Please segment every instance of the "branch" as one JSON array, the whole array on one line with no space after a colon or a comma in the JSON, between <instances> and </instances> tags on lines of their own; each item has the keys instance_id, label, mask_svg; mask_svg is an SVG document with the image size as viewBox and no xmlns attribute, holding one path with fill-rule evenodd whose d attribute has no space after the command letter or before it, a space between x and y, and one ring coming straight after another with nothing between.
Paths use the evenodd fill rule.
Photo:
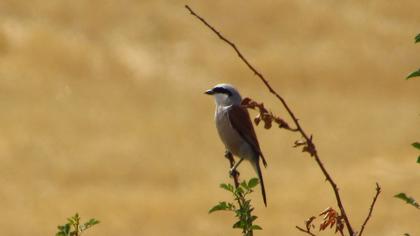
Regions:
<instances>
[{"instance_id":1,"label":"branch","mask_svg":"<svg viewBox=\"0 0 420 236\"><path fill-rule=\"evenodd\" d=\"M245 198L243 193L239 192L237 193L239 197L235 197L240 209L239 210L245 209L244 208L244 204L245 206L247 201ZM233 170L230 174L233 179L234 179L235 189L238 189L240 185L239 178L240 173L236 170ZM226 150L225 155L224 155L229 161L230 165L230 169L232 169L234 167L235 163L235 161L231 152ZM247 229L243 228L243 235L246 235L253 236L253 231L252 226L251 228L246 230ZM247 212L247 218L252 218L251 211Z\"/></svg>"},{"instance_id":2,"label":"branch","mask_svg":"<svg viewBox=\"0 0 420 236\"><path fill-rule=\"evenodd\" d=\"M306 230L298 226L295 226L297 229L308 234L312 236L317 236L308 230L309 229Z\"/></svg>"},{"instance_id":3,"label":"branch","mask_svg":"<svg viewBox=\"0 0 420 236\"><path fill-rule=\"evenodd\" d=\"M204 19L200 16L195 13L187 4L186 9L194 16L198 19L204 24L212 31L223 41L232 47L239 57L247 66L265 85L269 91L271 93L280 101L292 119L297 129L301 134L305 140L307 146L307 150L314 158L316 162L320 168L326 179L330 184L334 192L335 196L340 212L343 217L350 236L354 236L354 231L343 206L337 185L333 180L330 175L325 168L320 158L316 149L315 145L312 140L312 136L307 135L307 134L300 125L299 121L286 102L284 98L279 95L271 86L262 74L253 66L252 66L239 50L234 43L227 39Z\"/></svg>"},{"instance_id":4,"label":"branch","mask_svg":"<svg viewBox=\"0 0 420 236\"><path fill-rule=\"evenodd\" d=\"M233 170L231 174L231 175L234 179L235 188L238 188L240 183L239 182L239 175L240 175L238 171L237 170ZM232 169L234 166L235 165L235 161L231 152L227 151L225 152L225 156L229 161L230 165L230 169Z\"/></svg>"},{"instance_id":5,"label":"branch","mask_svg":"<svg viewBox=\"0 0 420 236\"><path fill-rule=\"evenodd\" d=\"M381 192L381 188L377 182L376 184L376 193L370 206L370 208L367 216L361 227L360 234L359 232L358 236L362 236L362 234L364 230L365 226L370 218L372 214L373 209L375 205L376 201L378 197Z\"/></svg>"}]
</instances>

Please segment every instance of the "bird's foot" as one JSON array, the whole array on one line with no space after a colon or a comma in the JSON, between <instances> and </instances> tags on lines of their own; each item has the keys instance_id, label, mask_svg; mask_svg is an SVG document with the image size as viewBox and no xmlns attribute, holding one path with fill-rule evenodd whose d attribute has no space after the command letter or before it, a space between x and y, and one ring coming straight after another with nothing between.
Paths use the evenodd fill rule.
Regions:
<instances>
[{"instance_id":1,"label":"bird's foot","mask_svg":"<svg viewBox=\"0 0 420 236\"><path fill-rule=\"evenodd\" d=\"M225 157L226 158L230 160L233 159L233 156L231 152L227 150L226 150L224 155Z\"/></svg>"},{"instance_id":2,"label":"bird's foot","mask_svg":"<svg viewBox=\"0 0 420 236\"><path fill-rule=\"evenodd\" d=\"M230 177L234 177L237 176L235 177L239 176L239 173L236 169L232 168L229 170L229 175Z\"/></svg>"}]
</instances>

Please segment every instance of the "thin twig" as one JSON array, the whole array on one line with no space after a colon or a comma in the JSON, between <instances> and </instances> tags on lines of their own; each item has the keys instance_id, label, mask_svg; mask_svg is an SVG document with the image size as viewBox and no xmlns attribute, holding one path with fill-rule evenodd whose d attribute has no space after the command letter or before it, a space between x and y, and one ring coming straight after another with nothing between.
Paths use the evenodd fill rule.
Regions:
<instances>
[{"instance_id":1,"label":"thin twig","mask_svg":"<svg viewBox=\"0 0 420 236\"><path fill-rule=\"evenodd\" d=\"M317 236L314 234L308 230L306 230L298 226L295 226L297 229L312 236Z\"/></svg>"},{"instance_id":2,"label":"thin twig","mask_svg":"<svg viewBox=\"0 0 420 236\"><path fill-rule=\"evenodd\" d=\"M362 236L364 229L366 225L372 214L372 212L378 197L381 192L381 188L377 182L376 184L376 193L370 206L368 214L366 218L361 227L360 232L358 235L358 236Z\"/></svg>"},{"instance_id":3,"label":"thin twig","mask_svg":"<svg viewBox=\"0 0 420 236\"><path fill-rule=\"evenodd\" d=\"M240 183L239 182L239 175L240 175L238 171L237 170L233 170L232 173L230 173L234 180L235 188L238 188ZM230 165L230 169L232 169L234 167L235 163L235 161L231 152L227 151L225 152L225 156L229 161Z\"/></svg>"},{"instance_id":4,"label":"thin twig","mask_svg":"<svg viewBox=\"0 0 420 236\"><path fill-rule=\"evenodd\" d=\"M233 178L234 180L235 188L236 190L239 186L240 185L239 178L240 173L236 170L233 170L230 174ZM230 168L231 169L234 167L235 163L235 161L231 152L226 150L225 155L225 157L229 160ZM239 197L239 198L236 199L240 208L241 209L242 209L246 200L241 192L238 193ZM248 235L253 236L253 231L251 228ZM244 228L243 230L245 230Z\"/></svg>"},{"instance_id":5,"label":"thin twig","mask_svg":"<svg viewBox=\"0 0 420 236\"><path fill-rule=\"evenodd\" d=\"M254 74L260 78L260 79L265 85L271 94L272 93L280 101L285 108L292 119L296 127L306 141L308 147L308 151L314 158L327 180L330 184L334 192L335 196L340 212L343 217L348 230L350 236L354 236L354 231L343 206L337 185L333 180L330 175L325 168L323 164L318 155L315 145L312 140L312 137L307 134L300 125L299 121L286 102L271 86L262 74L252 66L239 50L234 43L227 39L204 19L200 16L195 13L187 4L186 9L194 16L202 22L222 40L231 46L237 54L239 58L243 61Z\"/></svg>"}]
</instances>

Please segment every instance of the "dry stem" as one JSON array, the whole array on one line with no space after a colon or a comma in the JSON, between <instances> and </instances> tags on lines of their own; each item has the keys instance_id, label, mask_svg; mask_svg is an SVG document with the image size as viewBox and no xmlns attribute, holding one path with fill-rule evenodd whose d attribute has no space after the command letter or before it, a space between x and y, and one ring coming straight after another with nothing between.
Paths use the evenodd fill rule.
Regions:
<instances>
[{"instance_id":1,"label":"dry stem","mask_svg":"<svg viewBox=\"0 0 420 236\"><path fill-rule=\"evenodd\" d=\"M312 236L317 236L311 232L310 231L306 229L306 230L298 226L295 226L297 229Z\"/></svg>"},{"instance_id":2,"label":"dry stem","mask_svg":"<svg viewBox=\"0 0 420 236\"><path fill-rule=\"evenodd\" d=\"M233 170L232 174L231 172L231 176L232 176L234 180L235 188L238 188L240 183L239 182L239 172L237 170ZM225 157L229 160L230 166L230 168L233 168L235 164L235 161L233 157L232 153L231 153L228 151L225 152Z\"/></svg>"},{"instance_id":3,"label":"dry stem","mask_svg":"<svg viewBox=\"0 0 420 236\"><path fill-rule=\"evenodd\" d=\"M290 108L283 97L278 94L271 86L268 81L255 67L248 62L248 61L239 50L235 44L226 38L217 30L212 26L203 18L195 13L188 5L185 5L186 9L194 16L198 19L213 32L223 41L232 47L239 57L247 66L265 85L269 91L271 93L280 101L292 119L298 131L303 137L305 140L307 147L306 151L310 153L311 156L313 156L316 162L332 188L341 214L345 222L349 235L352 236L354 235L354 231L352 226L347 215L341 199L337 185L328 172L325 167L319 156L315 145L312 140L312 135L310 136L304 131L295 115ZM371 209L375 205L376 197L375 200L372 204ZM371 211L370 211L366 221L369 219ZM362 233L365 224L363 224Z\"/></svg>"},{"instance_id":4,"label":"dry stem","mask_svg":"<svg viewBox=\"0 0 420 236\"><path fill-rule=\"evenodd\" d=\"M378 197L381 192L381 188L377 182L376 185L376 193L370 206L368 214L366 218L361 227L360 234L359 232L358 236L361 236L363 233L365 226L370 218L372 214L373 209L375 205L376 201Z\"/></svg>"}]
</instances>

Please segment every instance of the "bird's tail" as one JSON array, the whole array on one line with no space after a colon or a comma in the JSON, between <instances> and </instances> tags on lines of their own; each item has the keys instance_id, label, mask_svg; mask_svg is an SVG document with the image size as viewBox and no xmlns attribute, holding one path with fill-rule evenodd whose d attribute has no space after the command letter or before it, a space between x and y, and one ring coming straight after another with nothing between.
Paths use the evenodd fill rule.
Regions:
<instances>
[{"instance_id":1,"label":"bird's tail","mask_svg":"<svg viewBox=\"0 0 420 236\"><path fill-rule=\"evenodd\" d=\"M261 169L260 167L259 158L254 162L252 164L253 166L258 175L258 176L260 183L262 195L265 206L267 207L267 204L266 195L264 183Z\"/></svg>"}]
</instances>

